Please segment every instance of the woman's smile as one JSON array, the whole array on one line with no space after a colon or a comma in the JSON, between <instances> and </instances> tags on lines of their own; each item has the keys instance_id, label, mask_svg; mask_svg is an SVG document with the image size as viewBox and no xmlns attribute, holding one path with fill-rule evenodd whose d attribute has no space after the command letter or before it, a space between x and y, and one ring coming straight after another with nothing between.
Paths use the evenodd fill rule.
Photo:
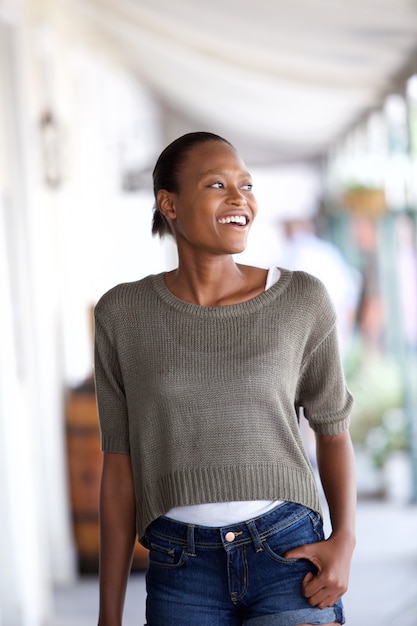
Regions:
<instances>
[{"instance_id":1,"label":"woman's smile","mask_svg":"<svg viewBox=\"0 0 417 626\"><path fill-rule=\"evenodd\" d=\"M249 224L249 220L248 216L239 214L241 215L230 215L218 218L218 221L220 224L227 225L237 226L241 228L245 227Z\"/></svg>"}]
</instances>

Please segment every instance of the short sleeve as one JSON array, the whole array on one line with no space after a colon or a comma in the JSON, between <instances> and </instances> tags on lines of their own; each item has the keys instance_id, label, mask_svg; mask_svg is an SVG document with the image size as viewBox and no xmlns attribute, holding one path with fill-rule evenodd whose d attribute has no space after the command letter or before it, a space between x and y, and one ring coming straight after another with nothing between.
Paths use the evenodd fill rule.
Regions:
<instances>
[{"instance_id":1,"label":"short sleeve","mask_svg":"<svg viewBox=\"0 0 417 626\"><path fill-rule=\"evenodd\" d=\"M100 300L95 309L95 334L94 359L95 381L101 439L101 448L103 452L130 454L128 420L126 400L121 371L117 351L114 345L109 328L108 315L106 317L104 304ZM107 328L105 322L107 320Z\"/></svg>"},{"instance_id":2,"label":"short sleeve","mask_svg":"<svg viewBox=\"0 0 417 626\"><path fill-rule=\"evenodd\" d=\"M329 333L308 356L302 367L296 394L296 406L304 408L304 414L313 429L318 433L324 435L336 435L346 430L349 425L349 418L353 402L353 398L348 389L346 384L339 350L336 325L335 323Z\"/></svg>"}]
</instances>

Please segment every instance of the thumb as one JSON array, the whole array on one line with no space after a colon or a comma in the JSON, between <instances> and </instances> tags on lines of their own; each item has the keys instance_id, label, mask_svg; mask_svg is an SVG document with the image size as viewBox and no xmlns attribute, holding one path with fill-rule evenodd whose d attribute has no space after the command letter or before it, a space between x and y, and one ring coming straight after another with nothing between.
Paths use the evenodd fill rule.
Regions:
<instances>
[{"instance_id":1,"label":"thumb","mask_svg":"<svg viewBox=\"0 0 417 626\"><path fill-rule=\"evenodd\" d=\"M303 558L306 559L310 559L311 553L310 549L308 544L307 544L295 548L288 551L284 554L284 558L285 558L292 559L290 558L299 559Z\"/></svg>"}]
</instances>

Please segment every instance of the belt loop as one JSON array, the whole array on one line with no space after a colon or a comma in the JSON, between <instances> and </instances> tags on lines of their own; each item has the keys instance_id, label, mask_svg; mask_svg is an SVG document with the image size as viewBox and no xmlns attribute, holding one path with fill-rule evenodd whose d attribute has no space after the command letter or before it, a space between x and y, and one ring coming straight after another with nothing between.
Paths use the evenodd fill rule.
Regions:
<instances>
[{"instance_id":1,"label":"belt loop","mask_svg":"<svg viewBox=\"0 0 417 626\"><path fill-rule=\"evenodd\" d=\"M190 556L196 556L195 551L195 539L194 534L195 526L193 525L188 525L187 530L187 555Z\"/></svg>"},{"instance_id":2,"label":"belt loop","mask_svg":"<svg viewBox=\"0 0 417 626\"><path fill-rule=\"evenodd\" d=\"M254 520L253 520L246 522L249 531L255 547L256 552L258 552L263 551L263 547L261 539L257 529L256 524Z\"/></svg>"}]
</instances>

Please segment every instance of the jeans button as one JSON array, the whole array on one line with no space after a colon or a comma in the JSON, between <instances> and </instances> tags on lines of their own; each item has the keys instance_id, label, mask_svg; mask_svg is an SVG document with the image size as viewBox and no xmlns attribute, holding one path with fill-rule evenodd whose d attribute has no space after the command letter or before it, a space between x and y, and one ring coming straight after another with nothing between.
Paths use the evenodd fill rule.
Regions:
<instances>
[{"instance_id":1,"label":"jeans button","mask_svg":"<svg viewBox=\"0 0 417 626\"><path fill-rule=\"evenodd\" d=\"M231 532L227 532L225 536L226 541L231 542L233 542L235 538L235 533L230 531Z\"/></svg>"}]
</instances>

